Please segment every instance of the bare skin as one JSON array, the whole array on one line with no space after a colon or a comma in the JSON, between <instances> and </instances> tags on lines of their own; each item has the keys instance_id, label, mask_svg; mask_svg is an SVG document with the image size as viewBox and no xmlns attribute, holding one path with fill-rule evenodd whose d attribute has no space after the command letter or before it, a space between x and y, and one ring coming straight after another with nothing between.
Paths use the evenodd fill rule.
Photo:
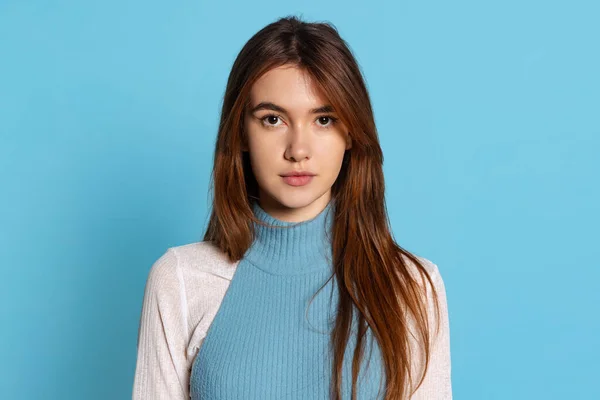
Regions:
<instances>
[{"instance_id":1,"label":"bare skin","mask_svg":"<svg viewBox=\"0 0 600 400\"><path fill-rule=\"evenodd\" d=\"M250 105L246 111L244 119L244 126L248 139L248 146L243 151L249 151L252 169L259 186L259 203L263 209L276 219L288 222L298 222L312 219L322 211L331 199L331 188L339 174L344 154L352 145L347 129L334 111L311 112L330 104L313 83L309 75L297 67L288 65L269 70L252 87L250 97ZM307 184L300 186L292 186L281 175L288 172L301 170L316 173ZM274 110L269 104L265 108L255 109L261 103L270 103L284 110Z\"/></svg>"}]
</instances>

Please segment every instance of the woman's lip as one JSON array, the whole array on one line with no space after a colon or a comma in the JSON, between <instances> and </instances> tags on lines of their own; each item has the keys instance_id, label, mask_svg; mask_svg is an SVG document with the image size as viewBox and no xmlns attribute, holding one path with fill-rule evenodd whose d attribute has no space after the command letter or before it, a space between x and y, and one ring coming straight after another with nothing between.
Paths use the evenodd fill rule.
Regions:
<instances>
[{"instance_id":1,"label":"woman's lip","mask_svg":"<svg viewBox=\"0 0 600 400\"><path fill-rule=\"evenodd\" d=\"M311 182L314 176L310 175L299 175L297 176L284 176L282 177L285 183L286 183L292 186L302 186L307 184Z\"/></svg>"},{"instance_id":2,"label":"woman's lip","mask_svg":"<svg viewBox=\"0 0 600 400\"><path fill-rule=\"evenodd\" d=\"M301 171L299 172L292 172L281 175L282 176L312 176L316 174L306 171Z\"/></svg>"}]
</instances>

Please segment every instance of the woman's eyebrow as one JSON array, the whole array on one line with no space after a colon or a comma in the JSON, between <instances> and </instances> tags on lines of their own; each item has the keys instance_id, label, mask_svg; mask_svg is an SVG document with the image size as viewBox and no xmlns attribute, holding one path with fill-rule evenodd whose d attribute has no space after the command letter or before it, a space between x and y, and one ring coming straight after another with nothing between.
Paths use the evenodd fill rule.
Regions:
<instances>
[{"instance_id":1,"label":"woman's eyebrow","mask_svg":"<svg viewBox=\"0 0 600 400\"><path fill-rule=\"evenodd\" d=\"M282 107L271 102L262 102L257 105L251 109L251 114L259 110L270 110L287 114L287 110ZM330 113L335 112L333 107L330 105L325 105L312 109L308 111L313 114L322 113Z\"/></svg>"}]
</instances>

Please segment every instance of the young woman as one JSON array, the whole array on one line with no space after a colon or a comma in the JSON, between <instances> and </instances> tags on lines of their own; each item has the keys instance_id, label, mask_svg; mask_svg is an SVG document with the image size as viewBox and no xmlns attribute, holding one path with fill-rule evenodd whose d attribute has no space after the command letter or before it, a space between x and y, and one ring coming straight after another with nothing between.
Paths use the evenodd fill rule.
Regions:
<instances>
[{"instance_id":1,"label":"young woman","mask_svg":"<svg viewBox=\"0 0 600 400\"><path fill-rule=\"evenodd\" d=\"M326 399L403 399L444 400L452 399L448 312L444 284L436 264L412 254L395 243L389 225L384 196L383 158L368 93L355 58L332 24L308 23L289 16L264 27L247 42L235 61L226 87L214 159L212 214L203 241L169 248L151 268L146 286L138 336L138 352L133 399L209 400Z\"/></svg>"}]
</instances>

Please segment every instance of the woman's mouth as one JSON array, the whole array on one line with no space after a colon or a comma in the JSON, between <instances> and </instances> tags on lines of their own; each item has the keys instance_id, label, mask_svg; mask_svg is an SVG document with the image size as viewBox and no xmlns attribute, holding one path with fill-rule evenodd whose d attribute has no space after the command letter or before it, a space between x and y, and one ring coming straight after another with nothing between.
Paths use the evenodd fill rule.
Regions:
<instances>
[{"instance_id":1,"label":"woman's mouth","mask_svg":"<svg viewBox=\"0 0 600 400\"><path fill-rule=\"evenodd\" d=\"M285 183L292 186L302 186L307 184L313 180L311 179L315 176L309 175L297 175L295 176L284 176L282 177Z\"/></svg>"}]
</instances>

